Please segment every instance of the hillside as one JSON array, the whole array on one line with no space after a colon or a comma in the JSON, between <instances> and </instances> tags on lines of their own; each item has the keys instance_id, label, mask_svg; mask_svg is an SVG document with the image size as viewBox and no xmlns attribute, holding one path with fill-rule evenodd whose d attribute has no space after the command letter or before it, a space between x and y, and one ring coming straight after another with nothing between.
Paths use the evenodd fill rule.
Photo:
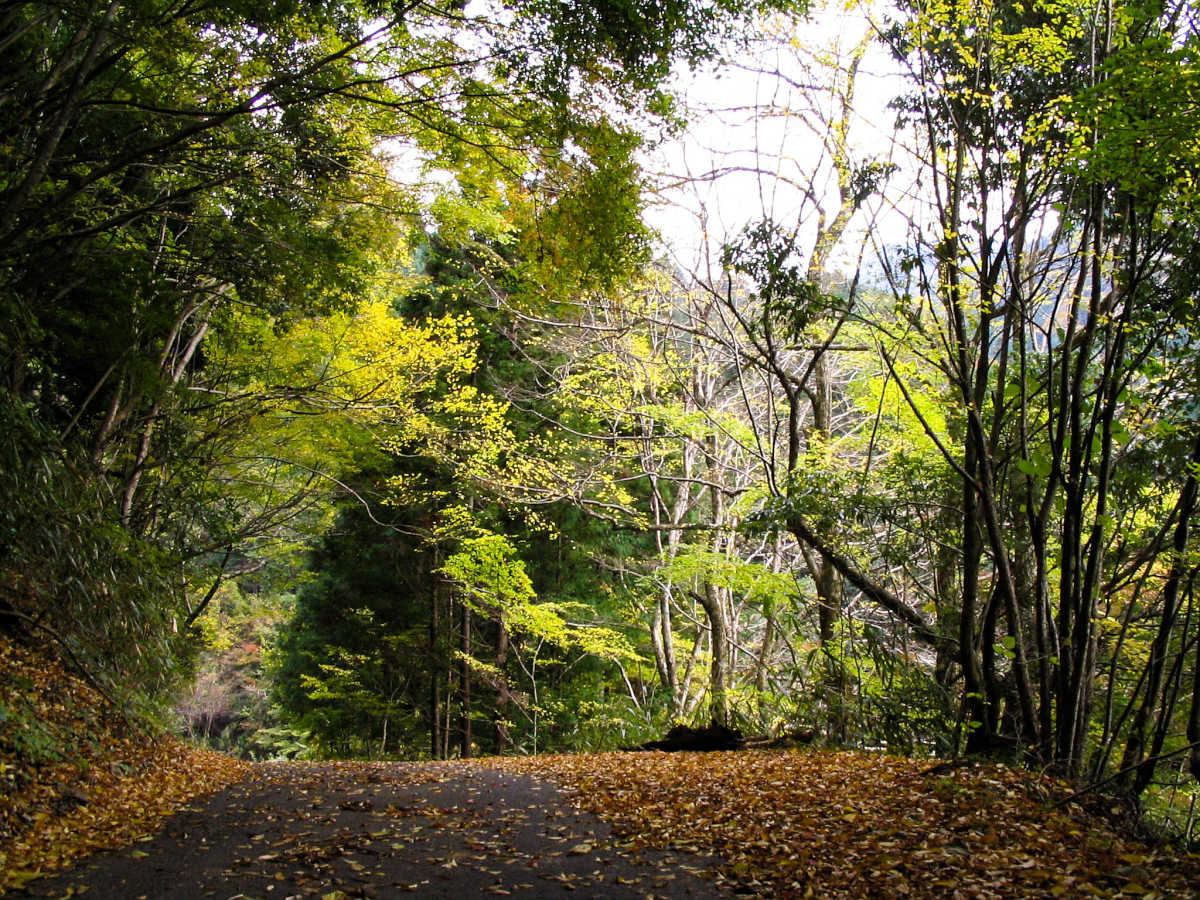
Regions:
<instances>
[{"instance_id":1,"label":"hillside","mask_svg":"<svg viewBox=\"0 0 1200 900\"><path fill-rule=\"evenodd\" d=\"M0 892L45 872L55 870L95 850L125 846L151 833L182 804L223 787L244 775L247 765L218 754L196 750L173 738L147 736L110 708L100 694L58 662L0 635Z\"/></svg>"}]
</instances>

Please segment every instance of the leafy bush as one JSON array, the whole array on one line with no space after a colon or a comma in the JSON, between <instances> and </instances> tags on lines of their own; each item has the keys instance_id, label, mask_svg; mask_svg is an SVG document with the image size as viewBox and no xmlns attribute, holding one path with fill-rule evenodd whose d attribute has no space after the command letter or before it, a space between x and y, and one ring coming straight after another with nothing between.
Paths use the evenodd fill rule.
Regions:
<instances>
[{"instance_id":1,"label":"leafy bush","mask_svg":"<svg viewBox=\"0 0 1200 900\"><path fill-rule=\"evenodd\" d=\"M127 706L149 713L155 705L147 698L161 696L177 676L173 609L177 591L169 573L177 570L160 546L134 536L119 523L112 496L105 496L100 480L83 473L68 449L57 445L25 409L8 398L0 397L0 625L34 632L39 640L57 641L92 676Z\"/></svg>"}]
</instances>

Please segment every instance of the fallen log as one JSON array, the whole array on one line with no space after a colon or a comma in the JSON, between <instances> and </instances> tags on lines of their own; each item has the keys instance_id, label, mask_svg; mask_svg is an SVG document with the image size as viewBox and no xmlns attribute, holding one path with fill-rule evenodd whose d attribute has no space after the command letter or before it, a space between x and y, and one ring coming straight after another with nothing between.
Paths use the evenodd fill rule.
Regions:
<instances>
[{"instance_id":1,"label":"fallen log","mask_svg":"<svg viewBox=\"0 0 1200 900\"><path fill-rule=\"evenodd\" d=\"M792 749L812 743L817 738L817 732L813 729L800 728L787 731L775 736L764 735L746 738L744 742L745 747L751 749Z\"/></svg>"},{"instance_id":2,"label":"fallen log","mask_svg":"<svg viewBox=\"0 0 1200 900\"><path fill-rule=\"evenodd\" d=\"M669 752L679 752L683 751L702 752L733 750L740 749L745 746L745 737L739 732L714 722L702 728L695 728L685 725L677 725L671 728L664 739L647 742L638 746L621 748L628 751L644 751L657 750Z\"/></svg>"}]
</instances>

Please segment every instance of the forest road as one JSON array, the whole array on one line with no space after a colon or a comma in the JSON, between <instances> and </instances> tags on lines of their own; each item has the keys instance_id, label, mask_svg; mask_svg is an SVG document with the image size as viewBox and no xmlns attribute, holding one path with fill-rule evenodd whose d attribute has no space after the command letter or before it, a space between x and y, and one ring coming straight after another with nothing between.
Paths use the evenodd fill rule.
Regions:
<instances>
[{"instance_id":1,"label":"forest road","mask_svg":"<svg viewBox=\"0 0 1200 900\"><path fill-rule=\"evenodd\" d=\"M158 833L122 850L92 855L71 869L33 881L10 897L84 896L98 900L192 900L315 898L334 900L404 896L451 897L460 900L497 895L530 898L719 898L733 895L699 874L711 860L690 853L622 849L606 822L575 809L568 798L547 782L470 763L261 763L239 783L177 812Z\"/></svg>"}]
</instances>

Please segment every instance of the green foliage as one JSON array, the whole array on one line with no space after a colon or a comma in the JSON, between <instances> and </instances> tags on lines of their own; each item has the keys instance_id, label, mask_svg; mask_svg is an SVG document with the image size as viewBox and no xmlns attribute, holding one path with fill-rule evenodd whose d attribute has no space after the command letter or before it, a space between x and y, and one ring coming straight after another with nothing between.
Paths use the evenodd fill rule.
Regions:
<instances>
[{"instance_id":1,"label":"green foliage","mask_svg":"<svg viewBox=\"0 0 1200 900\"><path fill-rule=\"evenodd\" d=\"M790 0L720 0L711 4L689 0L663 0L653 3L634 4L615 0L555 2L548 0L529 0L515 5L518 18L529 30L529 43L546 50L540 60L526 61L526 66L542 65L541 82L561 93L569 88L568 74L581 73L587 85L624 83L642 89L658 87L668 74L671 63L680 58L693 62L715 55L722 39L739 35L747 18L779 10L798 12L808 5ZM626 103L632 98L628 94L622 97Z\"/></svg>"},{"instance_id":2,"label":"green foliage","mask_svg":"<svg viewBox=\"0 0 1200 900\"><path fill-rule=\"evenodd\" d=\"M9 397L0 397L0 607L20 615L17 627L30 627L34 621L49 627L90 672L133 709L148 713L147 703L173 686L177 676L175 639L169 627L181 598L170 576L172 559L162 549L133 535L116 519L110 501L86 475L85 467L68 457L24 407L14 406Z\"/></svg>"},{"instance_id":3,"label":"green foliage","mask_svg":"<svg viewBox=\"0 0 1200 900\"><path fill-rule=\"evenodd\" d=\"M9 745L6 749L35 767L61 759L63 755L61 736L37 716L37 710L22 706L13 709L0 702L0 734L4 735L5 743ZM33 685L17 683L11 686L17 690L31 690Z\"/></svg>"},{"instance_id":4,"label":"green foliage","mask_svg":"<svg viewBox=\"0 0 1200 900\"><path fill-rule=\"evenodd\" d=\"M754 604L769 614L795 601L798 595L795 577L790 573L775 572L761 563L744 561L723 553L717 553L701 547L687 546L673 558L655 569L654 578L683 585L702 584L726 589Z\"/></svg>"},{"instance_id":5,"label":"green foliage","mask_svg":"<svg viewBox=\"0 0 1200 900\"><path fill-rule=\"evenodd\" d=\"M468 603L479 613L497 616L504 625L519 634L550 643L564 649L574 646L591 655L630 658L634 655L625 638L618 632L605 628L572 624L567 617L573 613L587 612L587 605L552 602L538 602L523 562L509 540L502 535L490 534L464 540L460 550L448 558L439 571L457 584Z\"/></svg>"},{"instance_id":6,"label":"green foliage","mask_svg":"<svg viewBox=\"0 0 1200 900\"><path fill-rule=\"evenodd\" d=\"M905 15L896 21L886 39L895 56L920 72L918 78L937 83L941 103L929 108L915 93L896 103L905 114L929 114L945 125L932 136L939 146L947 146L963 128L976 146L988 143L994 135L1031 133L1046 126L1045 112L1083 85L1076 77L1088 52L1088 12L1077 4L1057 2L1021 3L944 0L933 3L907 3L902 6ZM1041 135L1061 142L1065 133L1055 130ZM1044 145L1048 158L1055 154L1055 145Z\"/></svg>"},{"instance_id":7,"label":"green foliage","mask_svg":"<svg viewBox=\"0 0 1200 900\"><path fill-rule=\"evenodd\" d=\"M459 323L405 324L385 310L401 290L408 242L431 194L422 190L421 164L453 171L457 188L432 201L429 220L444 223L446 240L521 244L541 276L563 278L559 293L613 282L646 258L633 130L608 124L595 97L566 96L580 77L644 99L676 54L697 57L713 50L713 29L758 6L731 2L692 17L693 3L647 17L580 4L514 3L503 28L484 13L438 2L401 10L384 4L318 0L301 4L198 6L117 3L101 15L88 6L15 7L5 26L11 77L0 110L0 347L5 383L5 432L28 443L6 446L4 586L32 617L46 613L74 649L150 694L165 691L182 648L170 628L194 614L179 584L210 568L216 547L282 553L328 523L327 491L347 471L379 465L378 448L362 436L383 423L406 440L447 445L482 421L495 426L473 450L483 475L501 465L484 454L490 437L504 437L504 408L460 377L436 424L419 409L422 391L437 392L472 366ZM388 148L417 158L410 185L399 186L389 177ZM549 35L555 42L526 55L512 42ZM544 63L540 68L505 63L522 57ZM500 273L512 285L532 275Z\"/></svg>"},{"instance_id":8,"label":"green foliage","mask_svg":"<svg viewBox=\"0 0 1200 900\"><path fill-rule=\"evenodd\" d=\"M445 752L455 729L479 749L602 748L641 740L725 690L743 724L829 722L831 739L916 752L953 750L953 699L973 740L1043 731L1035 752L1078 771L1089 740L1099 775L1125 740L1130 758L1187 747L1183 696L1194 639L1188 492L1196 411L1197 59L1190 9L1083 6L953 1L903 4L886 40L915 79L900 118L923 127L914 151L937 190L897 268L891 301L858 288L836 295L817 284L795 228L756 221L722 249L728 292L679 291L649 265L640 115L670 110L658 88L673 61L711 57L744 17L797 6L757 0L567 3L524 0L499 8L342 2L178 7L153 0L110 9L13 7L5 45L12 61L0 114L0 623L57 641L108 690L145 712L190 672L200 673L182 708L193 735L248 755L415 755ZM846 211L886 187L890 166L868 161L837 170ZM55 741L6 700L0 718L27 756L52 759ZM879 609L930 619L918 653ZM727 687L699 671L728 657Z\"/></svg>"},{"instance_id":9,"label":"green foliage","mask_svg":"<svg viewBox=\"0 0 1200 900\"><path fill-rule=\"evenodd\" d=\"M460 584L467 599L477 605L477 610L494 609L503 614L521 606L527 606L534 598L533 588L521 560L517 558L515 548L504 536L492 534L464 539L460 551L449 557L440 572Z\"/></svg>"},{"instance_id":10,"label":"green foliage","mask_svg":"<svg viewBox=\"0 0 1200 900\"><path fill-rule=\"evenodd\" d=\"M636 156L642 142L639 136L606 123L581 123L571 130L568 147L554 158L547 159L531 174L536 180L535 190L523 201L534 205L522 213L528 224L517 245L521 258L507 284L517 303L536 308L552 298L568 304L590 291L609 291L632 282L649 264L651 249L648 230L642 221L644 182Z\"/></svg>"},{"instance_id":11,"label":"green foliage","mask_svg":"<svg viewBox=\"0 0 1200 900\"><path fill-rule=\"evenodd\" d=\"M895 648L877 626L850 622L848 633L829 649L845 669L851 693L845 700L851 719L850 743L861 746L882 746L905 755L945 755L955 749L951 724L951 697L936 682L922 659Z\"/></svg>"},{"instance_id":12,"label":"green foliage","mask_svg":"<svg viewBox=\"0 0 1200 900\"><path fill-rule=\"evenodd\" d=\"M543 746L545 751L590 753L609 751L641 744L661 737L671 725L669 705L661 694L642 704L629 696L624 687L599 671L591 671L562 686L544 705Z\"/></svg>"},{"instance_id":13,"label":"green foliage","mask_svg":"<svg viewBox=\"0 0 1200 900\"><path fill-rule=\"evenodd\" d=\"M799 258L796 233L786 231L769 219L746 228L735 242L726 245L722 250L722 266L727 270L747 276L754 286L755 296L761 305L759 326L768 339L797 340L818 317L836 308L836 299L824 293L814 284L807 280L807 273Z\"/></svg>"},{"instance_id":14,"label":"green foliage","mask_svg":"<svg viewBox=\"0 0 1200 900\"><path fill-rule=\"evenodd\" d=\"M259 727L247 740L245 752L251 759L303 759L312 758L312 735L307 732L284 725Z\"/></svg>"},{"instance_id":15,"label":"green foliage","mask_svg":"<svg viewBox=\"0 0 1200 900\"><path fill-rule=\"evenodd\" d=\"M1091 181L1114 186L1148 211L1169 203L1172 216L1196 217L1196 177L1200 159L1197 155L1195 109L1200 83L1197 79L1196 35L1188 34L1181 43L1176 36L1160 31L1160 24L1141 21L1144 12L1131 8L1119 24L1126 40L1105 61L1096 84L1064 99L1054 108L1064 128L1071 129L1070 164Z\"/></svg>"},{"instance_id":16,"label":"green foliage","mask_svg":"<svg viewBox=\"0 0 1200 900\"><path fill-rule=\"evenodd\" d=\"M429 679L435 675L434 650L427 645L428 599L432 561L422 541L390 531L380 533L361 507L344 508L335 527L325 536L311 563L318 577L299 591L293 615L283 628L268 660L272 698L280 707L285 724L296 733L312 735L306 742L318 755L419 754L426 747L425 722L414 720L410 711L422 709Z\"/></svg>"}]
</instances>

